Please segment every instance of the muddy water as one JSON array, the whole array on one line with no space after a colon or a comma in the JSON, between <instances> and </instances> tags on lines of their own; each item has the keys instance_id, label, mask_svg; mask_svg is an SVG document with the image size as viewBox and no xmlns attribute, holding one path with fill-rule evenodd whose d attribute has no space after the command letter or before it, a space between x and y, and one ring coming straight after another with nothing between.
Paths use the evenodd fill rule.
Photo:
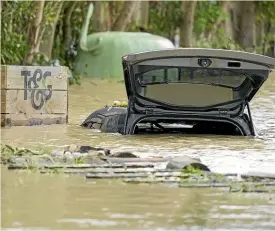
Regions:
<instances>
[{"instance_id":1,"label":"muddy water","mask_svg":"<svg viewBox=\"0 0 275 231\"><path fill-rule=\"evenodd\" d=\"M275 156L274 152L275 148L275 72L265 83L252 101L251 109L254 120L259 133L262 133L259 138L243 137L217 136L202 136L162 135L123 136L118 134L103 134L98 132L83 128L79 126L91 112L102 107L107 104L110 105L115 100L121 100L126 99L126 95L123 83L109 82L104 81L96 82L89 80L84 80L81 86L72 86L69 90L69 125L36 126L28 127L15 127L2 129L2 142L27 147L39 148L45 145L53 148L57 148L74 143L82 145L87 145L104 147L119 150L123 149L134 152L141 156L156 155L187 155L200 158L206 164L210 166L212 170L222 172L234 171L235 172L245 172L248 170L270 171L275 172Z\"/></svg>"},{"instance_id":2,"label":"muddy water","mask_svg":"<svg viewBox=\"0 0 275 231\"><path fill-rule=\"evenodd\" d=\"M160 185L134 185L124 184L119 181L86 181L82 177L72 176L52 176L4 172L2 180L2 227L18 229L27 228L36 230L41 229L86 229L93 230L106 229L110 230L127 229L145 229L150 230L155 229L196 228L201 231L201 227L208 228L237 228L241 227L247 229L255 228L270 229L275 228L275 195L255 195L231 194L217 190L191 190L168 187Z\"/></svg>"},{"instance_id":3,"label":"muddy water","mask_svg":"<svg viewBox=\"0 0 275 231\"><path fill-rule=\"evenodd\" d=\"M47 176L9 172L2 170L2 226L8 228L83 229L150 229L161 228L165 229L191 227L195 228L208 227L230 228L231 227L275 229L275 195L242 195L230 194L216 190L188 190L158 185L125 185L120 182L108 181L85 181L83 177ZM79 127L79 124L93 111L116 100L122 100L127 98L123 83L85 80L81 86L72 86L69 90L69 125L62 125L6 128L1 130L2 142L23 147L39 148L43 146L58 148L72 143L84 145L100 146L117 150L126 150L131 151L141 156L158 156L187 155L199 158L214 171L223 172L231 172L262 171L275 173L275 75L273 74L256 95L251 106L254 121L261 135L257 138L218 136L191 136L173 135L123 136L116 134L104 134Z\"/></svg>"}]
</instances>

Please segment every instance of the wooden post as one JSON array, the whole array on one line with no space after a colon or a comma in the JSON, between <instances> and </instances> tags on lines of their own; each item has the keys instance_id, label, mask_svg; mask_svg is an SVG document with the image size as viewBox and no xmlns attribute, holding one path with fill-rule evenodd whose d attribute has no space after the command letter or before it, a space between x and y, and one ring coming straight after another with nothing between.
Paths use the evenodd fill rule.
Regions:
<instances>
[{"instance_id":1,"label":"wooden post","mask_svg":"<svg viewBox=\"0 0 275 231\"><path fill-rule=\"evenodd\" d=\"M61 124L66 124L68 121L68 81L69 71L67 67L41 66L2 66L1 67L1 126L27 126L38 125Z\"/></svg>"}]
</instances>

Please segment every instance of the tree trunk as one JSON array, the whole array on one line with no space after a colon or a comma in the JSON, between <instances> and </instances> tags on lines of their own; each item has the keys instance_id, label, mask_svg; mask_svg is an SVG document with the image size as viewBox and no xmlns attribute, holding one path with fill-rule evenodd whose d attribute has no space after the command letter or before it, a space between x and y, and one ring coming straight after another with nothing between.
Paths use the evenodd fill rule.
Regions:
<instances>
[{"instance_id":1,"label":"tree trunk","mask_svg":"<svg viewBox=\"0 0 275 231\"><path fill-rule=\"evenodd\" d=\"M108 26L108 30L111 30L115 20L115 2L113 1L109 1L108 4L108 11L107 20Z\"/></svg>"},{"instance_id":2,"label":"tree trunk","mask_svg":"<svg viewBox=\"0 0 275 231\"><path fill-rule=\"evenodd\" d=\"M264 21L263 21L256 23L256 45L258 49L257 50L263 54L265 53L264 48L263 50L264 46L264 42L265 30L265 25Z\"/></svg>"},{"instance_id":3,"label":"tree trunk","mask_svg":"<svg viewBox=\"0 0 275 231\"><path fill-rule=\"evenodd\" d=\"M226 16L226 17L223 21L221 16L219 19L219 21L217 27L218 28L224 27L224 33L226 36L227 37L232 40L233 38L233 33L232 16L232 8L231 4L232 2L228 0L224 0L226 1L220 1L219 3L221 8L222 14Z\"/></svg>"},{"instance_id":4,"label":"tree trunk","mask_svg":"<svg viewBox=\"0 0 275 231\"><path fill-rule=\"evenodd\" d=\"M233 38L235 42L239 43L240 37L240 30L242 15L242 2L240 1L233 1L232 3L231 1L232 22L232 26Z\"/></svg>"},{"instance_id":5,"label":"tree trunk","mask_svg":"<svg viewBox=\"0 0 275 231\"><path fill-rule=\"evenodd\" d=\"M141 1L140 0L139 5L137 13L136 21L137 25L145 29L148 27L149 17L149 1Z\"/></svg>"},{"instance_id":6,"label":"tree trunk","mask_svg":"<svg viewBox=\"0 0 275 231\"><path fill-rule=\"evenodd\" d=\"M43 12L45 1L43 0L39 1L37 1L33 2L35 11L34 15L35 15L31 22L30 30L28 36L28 41L30 48L28 53L26 57L25 58L24 63L27 65L31 65L33 61L34 55L39 52L40 43L41 43L40 29L43 16Z\"/></svg>"},{"instance_id":7,"label":"tree trunk","mask_svg":"<svg viewBox=\"0 0 275 231\"><path fill-rule=\"evenodd\" d=\"M226 19L224 19L224 15L229 16L230 14L229 10L230 2L231 1L225 0L223 1L218 2L220 9L220 13L221 13L219 17L217 18L216 22L212 25L210 30L206 33L206 37L209 41L210 40L216 39L217 35L217 30L221 28L221 27L224 28L224 32L229 36L226 32L229 32L228 25L228 17L226 17Z\"/></svg>"},{"instance_id":8,"label":"tree trunk","mask_svg":"<svg viewBox=\"0 0 275 231\"><path fill-rule=\"evenodd\" d=\"M140 25L141 9L141 1L138 1L136 6L136 10L133 12L131 20L132 22L136 22L134 23L138 26Z\"/></svg>"},{"instance_id":9,"label":"tree trunk","mask_svg":"<svg viewBox=\"0 0 275 231\"><path fill-rule=\"evenodd\" d=\"M141 16L140 21L141 25L145 28L148 28L149 18L149 1L142 1L141 4Z\"/></svg>"},{"instance_id":10,"label":"tree trunk","mask_svg":"<svg viewBox=\"0 0 275 231\"><path fill-rule=\"evenodd\" d=\"M226 14L226 18L224 22L224 29L225 27L224 31L225 35L227 35L229 39L234 41L234 33L233 18L232 20L233 16L233 13L232 2L230 1L227 7L227 8L224 9Z\"/></svg>"},{"instance_id":11,"label":"tree trunk","mask_svg":"<svg viewBox=\"0 0 275 231\"><path fill-rule=\"evenodd\" d=\"M40 53L43 53L49 59L53 58L52 57L52 52L55 35L57 21L58 21L61 10L63 5L63 1L59 1L55 2L51 1L52 2L48 1L46 6L45 7L45 13L48 8L53 15L53 19L49 22L48 15L44 15L44 17L43 21L46 26L44 28L45 31L42 38L43 42L40 47Z\"/></svg>"},{"instance_id":12,"label":"tree trunk","mask_svg":"<svg viewBox=\"0 0 275 231\"><path fill-rule=\"evenodd\" d=\"M242 14L241 18L240 31L240 44L242 47L244 49L251 52L254 51L255 47L255 40L256 35L255 30L255 2L253 1L242 1L241 4Z\"/></svg>"},{"instance_id":13,"label":"tree trunk","mask_svg":"<svg viewBox=\"0 0 275 231\"><path fill-rule=\"evenodd\" d=\"M267 49L268 47L267 51L266 55L267 55L271 57L275 58L275 26L271 26L269 31L268 34L270 35L270 39L268 41L269 43Z\"/></svg>"},{"instance_id":14,"label":"tree trunk","mask_svg":"<svg viewBox=\"0 0 275 231\"><path fill-rule=\"evenodd\" d=\"M60 13L63 5L63 1L59 2L56 2L55 11L55 16L54 20L51 25L50 35L49 39L48 48L48 56L51 60L52 56L52 53L54 41L55 35L56 25L59 18Z\"/></svg>"},{"instance_id":15,"label":"tree trunk","mask_svg":"<svg viewBox=\"0 0 275 231\"><path fill-rule=\"evenodd\" d=\"M68 49L71 43L72 39L72 31L71 22L71 18L73 11L76 7L77 3L77 1L73 1L75 2L70 2L70 6L65 10L64 29L64 46L67 50Z\"/></svg>"},{"instance_id":16,"label":"tree trunk","mask_svg":"<svg viewBox=\"0 0 275 231\"><path fill-rule=\"evenodd\" d=\"M113 2L107 2L106 7L105 5L105 9L106 15L105 13L106 21L106 27L107 31L111 30L112 24L112 14L110 4Z\"/></svg>"},{"instance_id":17,"label":"tree trunk","mask_svg":"<svg viewBox=\"0 0 275 231\"><path fill-rule=\"evenodd\" d=\"M140 29L146 30L148 28L149 10L149 1L139 1L136 7L138 9L134 12L133 19L138 27L140 27Z\"/></svg>"},{"instance_id":18,"label":"tree trunk","mask_svg":"<svg viewBox=\"0 0 275 231\"><path fill-rule=\"evenodd\" d=\"M105 6L105 2L101 1L95 1L94 6L94 14L92 19L93 25L92 24L93 29L97 32L101 32L106 30L105 23Z\"/></svg>"},{"instance_id":19,"label":"tree trunk","mask_svg":"<svg viewBox=\"0 0 275 231\"><path fill-rule=\"evenodd\" d=\"M112 28L113 31L124 31L126 28L132 16L137 5L137 2L135 1L125 1L122 9L121 12L116 19L116 20L113 25Z\"/></svg>"},{"instance_id":20,"label":"tree trunk","mask_svg":"<svg viewBox=\"0 0 275 231\"><path fill-rule=\"evenodd\" d=\"M193 45L193 36L194 20L195 12L197 1L183 1L182 4L184 15L184 21L182 25L181 26L180 32L181 44L182 47L192 47Z\"/></svg>"}]
</instances>

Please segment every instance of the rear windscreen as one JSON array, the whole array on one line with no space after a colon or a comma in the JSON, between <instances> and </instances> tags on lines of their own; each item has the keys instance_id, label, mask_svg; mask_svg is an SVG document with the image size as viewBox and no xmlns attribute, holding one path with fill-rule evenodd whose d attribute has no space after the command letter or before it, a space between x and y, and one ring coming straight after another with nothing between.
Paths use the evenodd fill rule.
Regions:
<instances>
[{"instance_id":1,"label":"rear windscreen","mask_svg":"<svg viewBox=\"0 0 275 231\"><path fill-rule=\"evenodd\" d=\"M136 89L138 94L152 100L173 105L196 107L203 107L220 104L241 99L252 87L250 79L245 75L237 71L211 68L194 68L172 67L141 65L137 65L135 68Z\"/></svg>"},{"instance_id":2,"label":"rear windscreen","mask_svg":"<svg viewBox=\"0 0 275 231\"><path fill-rule=\"evenodd\" d=\"M136 75L141 84L148 85L146 84L167 83L194 83L199 84L218 85L233 88L237 88L245 81L246 77L245 75L230 70L212 69L196 69L180 68L172 67L168 68L162 67L151 67L152 70L148 70L149 66L143 66L145 67L139 66L139 71ZM143 72L142 69L146 69Z\"/></svg>"}]
</instances>

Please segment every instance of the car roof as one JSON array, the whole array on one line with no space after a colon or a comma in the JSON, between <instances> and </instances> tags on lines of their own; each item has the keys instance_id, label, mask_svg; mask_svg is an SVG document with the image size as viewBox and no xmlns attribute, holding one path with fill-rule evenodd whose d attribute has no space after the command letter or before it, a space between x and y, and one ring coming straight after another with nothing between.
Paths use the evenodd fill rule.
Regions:
<instances>
[{"instance_id":1,"label":"car roof","mask_svg":"<svg viewBox=\"0 0 275 231\"><path fill-rule=\"evenodd\" d=\"M211 57L231 59L246 61L252 62L264 65L270 68L275 68L275 59L267 56L242 51L230 50L219 49L199 48L178 48L174 49L169 49L152 51L144 52L129 54L123 57L123 59L131 63L137 62L139 61L158 58L171 57L186 57L190 56L195 57L193 56L204 57Z\"/></svg>"}]
</instances>

